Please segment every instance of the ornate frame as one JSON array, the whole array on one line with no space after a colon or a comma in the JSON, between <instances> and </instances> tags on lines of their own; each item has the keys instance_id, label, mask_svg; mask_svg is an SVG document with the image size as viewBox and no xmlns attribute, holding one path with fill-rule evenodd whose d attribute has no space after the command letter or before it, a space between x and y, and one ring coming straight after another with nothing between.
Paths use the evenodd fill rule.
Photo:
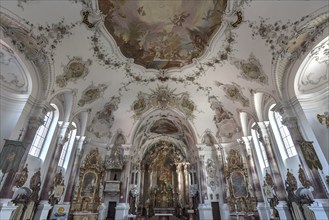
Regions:
<instances>
[{"instance_id":1,"label":"ornate frame","mask_svg":"<svg viewBox=\"0 0 329 220\"><path fill-rule=\"evenodd\" d=\"M101 199L99 195L100 185L104 172L103 164L97 148L90 151L80 168L79 179L79 183L77 191L76 191L73 199L71 208L71 212L78 212L82 211L85 212L98 213L98 207L101 203Z\"/></svg>"}]
</instances>

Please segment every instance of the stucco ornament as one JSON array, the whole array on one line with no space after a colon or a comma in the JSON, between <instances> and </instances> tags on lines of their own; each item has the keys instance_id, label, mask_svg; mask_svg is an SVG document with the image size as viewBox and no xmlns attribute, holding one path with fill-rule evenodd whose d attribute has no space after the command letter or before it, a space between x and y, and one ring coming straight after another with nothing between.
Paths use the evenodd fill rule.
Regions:
<instances>
[{"instance_id":1,"label":"stucco ornament","mask_svg":"<svg viewBox=\"0 0 329 220\"><path fill-rule=\"evenodd\" d=\"M120 146L114 146L112 149L111 154L106 156L105 159L105 164L104 162L105 169L109 170L110 169L117 169L121 170L122 169L124 164L124 160L123 156L124 152L123 148Z\"/></svg>"},{"instance_id":2,"label":"stucco ornament","mask_svg":"<svg viewBox=\"0 0 329 220\"><path fill-rule=\"evenodd\" d=\"M112 97L110 101L105 104L103 109L102 110L97 112L94 117L91 124L88 128L87 130L97 137L98 138L111 138L112 134L110 130L113 124L114 120L113 112L118 109L118 105L120 101L121 100L117 97Z\"/></svg>"},{"instance_id":3,"label":"stucco ornament","mask_svg":"<svg viewBox=\"0 0 329 220\"><path fill-rule=\"evenodd\" d=\"M89 104L93 102L97 99L101 97L102 96L104 91L106 90L108 86L105 84L100 84L96 86L95 85L91 85L86 89L83 91L81 99L78 101L78 105L81 107L82 107L86 104Z\"/></svg>"},{"instance_id":4,"label":"stucco ornament","mask_svg":"<svg viewBox=\"0 0 329 220\"><path fill-rule=\"evenodd\" d=\"M80 78L85 78L89 72L88 66L89 67L92 63L92 61L88 59L87 61L83 61L81 57L73 57L68 63L66 66L64 66L63 74L60 75L56 77L56 84L60 87L65 87L69 81L71 81L75 82Z\"/></svg>"},{"instance_id":5,"label":"stucco ornament","mask_svg":"<svg viewBox=\"0 0 329 220\"><path fill-rule=\"evenodd\" d=\"M226 95L225 96L229 99L233 101L235 101L239 102L245 107L249 106L249 101L243 94L240 87L235 83L230 84L232 85L226 84L223 87L223 89Z\"/></svg>"},{"instance_id":6,"label":"stucco ornament","mask_svg":"<svg viewBox=\"0 0 329 220\"><path fill-rule=\"evenodd\" d=\"M262 84L268 84L268 78L266 74L264 72L262 66L260 62L255 56L252 52L247 60L232 58L232 59L231 63L235 66L240 70L241 77L247 80L254 81L258 82Z\"/></svg>"},{"instance_id":7,"label":"stucco ornament","mask_svg":"<svg viewBox=\"0 0 329 220\"><path fill-rule=\"evenodd\" d=\"M215 96L211 96L208 100L210 104L210 106L215 112L215 114L213 120L215 123L218 130L217 131L216 135L217 137L221 137L232 138L240 129L237 125L236 121L235 121L232 113L224 109L223 105Z\"/></svg>"},{"instance_id":8,"label":"stucco ornament","mask_svg":"<svg viewBox=\"0 0 329 220\"><path fill-rule=\"evenodd\" d=\"M161 86L157 85L159 86L154 90L151 89L151 94L144 93L140 92L137 96L137 100L135 100L131 107L135 114L134 116L137 120L141 115L147 111L152 108L163 108L163 109L172 107L176 108L182 112L190 119L194 118L193 114L196 109L196 105L194 103L190 98L189 94L187 92L181 93L175 93L175 89L169 89L168 86Z\"/></svg>"},{"instance_id":9,"label":"stucco ornament","mask_svg":"<svg viewBox=\"0 0 329 220\"><path fill-rule=\"evenodd\" d=\"M207 179L207 183L209 187L210 187L212 191L215 191L218 184L218 182L216 176L216 167L215 163L212 159L208 159L206 163Z\"/></svg>"}]
</instances>

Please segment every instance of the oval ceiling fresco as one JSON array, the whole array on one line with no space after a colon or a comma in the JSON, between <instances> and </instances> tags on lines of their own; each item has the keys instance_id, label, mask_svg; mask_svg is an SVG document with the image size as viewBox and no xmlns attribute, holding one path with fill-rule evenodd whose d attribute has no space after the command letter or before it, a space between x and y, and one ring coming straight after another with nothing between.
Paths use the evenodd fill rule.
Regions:
<instances>
[{"instance_id":1,"label":"oval ceiling fresco","mask_svg":"<svg viewBox=\"0 0 329 220\"><path fill-rule=\"evenodd\" d=\"M226 9L227 4L227 0L211 0L203 1L177 0L170 1L160 0L152 1L154 0L106 0L98 0L99 8L105 16L104 25L108 31L115 40L123 55L128 58L133 58L135 63L143 66L146 68L161 69L165 69L173 67L180 67L192 63L193 58L198 58L204 53L211 39L221 26L222 20L222 16Z\"/></svg>"}]
</instances>

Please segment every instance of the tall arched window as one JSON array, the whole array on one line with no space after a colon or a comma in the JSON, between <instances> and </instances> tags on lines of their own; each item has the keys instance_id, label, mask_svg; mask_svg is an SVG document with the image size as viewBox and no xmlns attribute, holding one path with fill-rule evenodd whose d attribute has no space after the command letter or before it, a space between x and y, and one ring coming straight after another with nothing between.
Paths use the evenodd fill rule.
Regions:
<instances>
[{"instance_id":1,"label":"tall arched window","mask_svg":"<svg viewBox=\"0 0 329 220\"><path fill-rule=\"evenodd\" d=\"M39 127L37 132L35 136L30 149L29 154L35 156L35 157L39 157L40 154L47 134L53 119L54 113L52 112L48 112L45 116L44 120L44 124Z\"/></svg>"},{"instance_id":2,"label":"tall arched window","mask_svg":"<svg viewBox=\"0 0 329 220\"><path fill-rule=\"evenodd\" d=\"M274 111L270 111L269 117L273 132L276 140L279 147L280 152L284 160L285 159L297 155L297 153L288 128L284 125L282 123L282 117L279 113Z\"/></svg>"},{"instance_id":3,"label":"tall arched window","mask_svg":"<svg viewBox=\"0 0 329 220\"><path fill-rule=\"evenodd\" d=\"M56 125L59 117L59 114L57 106L55 104L51 104L52 107L54 107L55 111L51 111L46 114L44 120L44 124L39 127L37 131L33 141L30 149L29 154L36 157L45 157L41 155L47 153L47 151L53 135L55 130Z\"/></svg>"}]
</instances>

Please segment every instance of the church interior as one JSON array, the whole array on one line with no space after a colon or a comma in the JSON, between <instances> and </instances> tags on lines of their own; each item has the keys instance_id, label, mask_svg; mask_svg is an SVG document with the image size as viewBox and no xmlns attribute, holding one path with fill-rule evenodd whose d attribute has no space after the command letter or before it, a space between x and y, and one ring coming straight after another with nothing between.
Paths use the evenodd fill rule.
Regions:
<instances>
[{"instance_id":1,"label":"church interior","mask_svg":"<svg viewBox=\"0 0 329 220\"><path fill-rule=\"evenodd\" d=\"M329 4L327 0L78 0L1 0L0 5L0 198L0 220L42 220L46 219L69 220L260 220L276 219L299 220L329 220Z\"/></svg>"}]
</instances>

